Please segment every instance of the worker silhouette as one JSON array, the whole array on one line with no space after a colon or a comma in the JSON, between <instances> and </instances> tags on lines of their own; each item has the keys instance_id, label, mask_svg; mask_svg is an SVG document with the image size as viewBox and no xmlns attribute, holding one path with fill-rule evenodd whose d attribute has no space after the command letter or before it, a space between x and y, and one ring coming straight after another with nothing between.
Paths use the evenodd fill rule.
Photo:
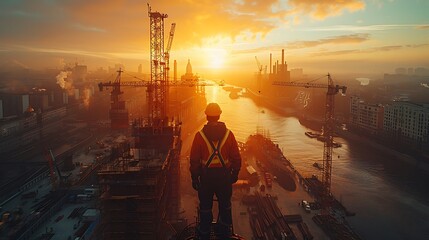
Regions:
<instances>
[{"instance_id":1,"label":"worker silhouette","mask_svg":"<svg viewBox=\"0 0 429 240\"><path fill-rule=\"evenodd\" d=\"M199 213L200 223L197 229L199 237L199 239L209 239L211 224L213 220L212 208L213 204L213 198L215 193L218 200L219 212L219 218L215 229L217 236L224 239L232 236L232 219L231 206L232 186L238 179L238 175L241 165L241 158L237 143L233 133L226 127L225 123L218 121L222 112L217 103L209 103L206 108L205 113L207 117L207 123L200 131L196 133L192 144L190 156L190 169L193 188L198 191L199 202Z\"/></svg>"}]
</instances>

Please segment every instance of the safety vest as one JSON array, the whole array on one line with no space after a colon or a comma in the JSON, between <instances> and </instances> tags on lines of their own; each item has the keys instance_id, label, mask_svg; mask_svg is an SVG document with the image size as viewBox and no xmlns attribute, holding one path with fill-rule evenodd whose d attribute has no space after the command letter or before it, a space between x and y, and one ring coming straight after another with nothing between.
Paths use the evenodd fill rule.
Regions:
<instances>
[{"instance_id":1,"label":"safety vest","mask_svg":"<svg viewBox=\"0 0 429 240\"><path fill-rule=\"evenodd\" d=\"M209 140L208 139L202 130L199 131L207 146L208 152L209 152L209 156L203 164L206 168L215 168L222 167L226 168L226 164L229 162L228 159L225 159L222 157L221 150L227 139L229 135L230 131L229 132L228 128L222 140L213 142Z\"/></svg>"}]
</instances>

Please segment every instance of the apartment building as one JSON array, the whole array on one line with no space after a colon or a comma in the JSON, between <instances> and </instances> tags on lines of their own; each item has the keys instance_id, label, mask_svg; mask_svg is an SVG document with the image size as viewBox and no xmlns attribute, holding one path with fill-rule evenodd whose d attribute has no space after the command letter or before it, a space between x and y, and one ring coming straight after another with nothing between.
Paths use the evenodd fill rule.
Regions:
<instances>
[{"instance_id":1,"label":"apartment building","mask_svg":"<svg viewBox=\"0 0 429 240\"><path fill-rule=\"evenodd\" d=\"M383 124L384 132L388 135L396 138L400 138L404 141L406 141L411 144L425 144L429 143L429 104L419 104L411 102L399 101L395 101L385 107L384 126Z\"/></svg>"},{"instance_id":2,"label":"apartment building","mask_svg":"<svg viewBox=\"0 0 429 240\"><path fill-rule=\"evenodd\" d=\"M383 130L384 107L380 104L370 104L366 103L360 98L356 96L352 96L350 103L350 127L371 134L378 134Z\"/></svg>"}]
</instances>

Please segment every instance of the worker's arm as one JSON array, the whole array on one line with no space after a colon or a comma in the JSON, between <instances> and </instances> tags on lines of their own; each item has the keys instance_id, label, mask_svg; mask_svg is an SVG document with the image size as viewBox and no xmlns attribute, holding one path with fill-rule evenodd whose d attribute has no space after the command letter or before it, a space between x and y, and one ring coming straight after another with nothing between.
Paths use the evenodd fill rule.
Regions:
<instances>
[{"instance_id":1,"label":"worker's arm","mask_svg":"<svg viewBox=\"0 0 429 240\"><path fill-rule=\"evenodd\" d=\"M241 165L241 158L240 151L238 148L237 140L236 140L234 135L231 131L228 138L230 146L229 156L229 160L231 163L231 169L238 177L238 172L240 171Z\"/></svg>"},{"instance_id":2,"label":"worker's arm","mask_svg":"<svg viewBox=\"0 0 429 240\"><path fill-rule=\"evenodd\" d=\"M201 167L202 151L202 144L200 143L204 143L202 138L199 132L198 131L195 135L192 145L191 149L190 158L190 168L191 176L193 180L201 175L202 165Z\"/></svg>"}]
</instances>

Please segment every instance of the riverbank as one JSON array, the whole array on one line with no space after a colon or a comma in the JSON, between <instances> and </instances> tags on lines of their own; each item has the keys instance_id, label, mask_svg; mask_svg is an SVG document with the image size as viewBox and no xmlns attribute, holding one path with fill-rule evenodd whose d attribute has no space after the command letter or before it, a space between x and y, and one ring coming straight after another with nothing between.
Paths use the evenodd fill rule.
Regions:
<instances>
[{"instance_id":1,"label":"riverbank","mask_svg":"<svg viewBox=\"0 0 429 240\"><path fill-rule=\"evenodd\" d=\"M392 157L417 169L424 171L425 173L429 173L429 162L426 162L420 159L417 159L409 155L396 151L396 150L381 144L367 137L353 133L352 132L340 129L336 129L336 133L341 137L351 141L359 143L371 148L377 151L379 151Z\"/></svg>"}]
</instances>

